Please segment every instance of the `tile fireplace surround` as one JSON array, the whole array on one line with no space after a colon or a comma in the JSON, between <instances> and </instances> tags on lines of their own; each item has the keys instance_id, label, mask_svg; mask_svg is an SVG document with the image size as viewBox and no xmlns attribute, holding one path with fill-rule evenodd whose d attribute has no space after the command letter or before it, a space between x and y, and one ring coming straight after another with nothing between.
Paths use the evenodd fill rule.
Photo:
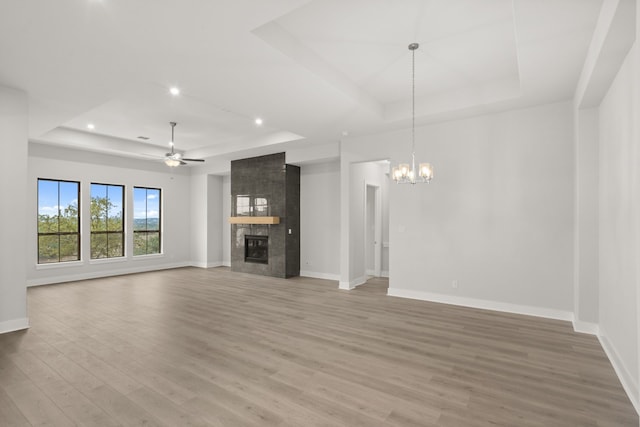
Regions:
<instances>
[{"instance_id":1,"label":"tile fireplace surround","mask_svg":"<svg viewBox=\"0 0 640 427\"><path fill-rule=\"evenodd\" d=\"M285 164L285 152L271 155L231 161L231 215L229 220L231 229L231 270L235 271L284 278L299 276L300 266L300 167ZM267 252L267 260L258 260L254 257L247 257L246 242L261 240L259 236L266 237Z\"/></svg>"}]
</instances>

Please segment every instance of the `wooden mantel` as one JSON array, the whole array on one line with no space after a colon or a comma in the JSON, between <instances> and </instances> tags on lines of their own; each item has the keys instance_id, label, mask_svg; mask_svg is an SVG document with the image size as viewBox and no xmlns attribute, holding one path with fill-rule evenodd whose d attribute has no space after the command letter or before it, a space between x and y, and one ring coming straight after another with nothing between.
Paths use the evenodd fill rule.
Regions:
<instances>
[{"instance_id":1,"label":"wooden mantel","mask_svg":"<svg viewBox=\"0 0 640 427\"><path fill-rule=\"evenodd\" d=\"M280 216L234 216L229 218L229 224L263 224L274 225L280 223Z\"/></svg>"}]
</instances>

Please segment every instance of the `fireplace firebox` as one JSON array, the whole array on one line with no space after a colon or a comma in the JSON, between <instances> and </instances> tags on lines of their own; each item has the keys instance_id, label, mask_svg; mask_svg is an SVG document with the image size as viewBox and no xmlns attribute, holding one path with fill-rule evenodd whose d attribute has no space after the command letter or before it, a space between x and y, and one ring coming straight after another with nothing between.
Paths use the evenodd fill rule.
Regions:
<instances>
[{"instance_id":1,"label":"fireplace firebox","mask_svg":"<svg viewBox=\"0 0 640 427\"><path fill-rule=\"evenodd\" d=\"M249 262L258 263L268 264L268 236L245 235L245 262Z\"/></svg>"}]
</instances>

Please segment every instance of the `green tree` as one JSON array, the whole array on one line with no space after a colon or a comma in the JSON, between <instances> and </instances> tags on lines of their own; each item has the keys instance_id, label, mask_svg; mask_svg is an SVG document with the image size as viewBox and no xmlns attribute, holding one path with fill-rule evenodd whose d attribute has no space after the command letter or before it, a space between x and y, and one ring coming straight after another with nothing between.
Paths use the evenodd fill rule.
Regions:
<instances>
[{"instance_id":1,"label":"green tree","mask_svg":"<svg viewBox=\"0 0 640 427\"><path fill-rule=\"evenodd\" d=\"M58 215L54 215L38 214L38 233L58 233Z\"/></svg>"},{"instance_id":2,"label":"green tree","mask_svg":"<svg viewBox=\"0 0 640 427\"><path fill-rule=\"evenodd\" d=\"M74 233L72 234L61 234L59 237L60 259L62 261L70 261L80 259L79 248L79 215L77 202L70 204L62 210L59 216L60 232L69 233Z\"/></svg>"},{"instance_id":3,"label":"green tree","mask_svg":"<svg viewBox=\"0 0 640 427\"><path fill-rule=\"evenodd\" d=\"M56 233L52 234L39 235L38 239L39 254L38 252L39 263L79 260L79 216L77 203L72 203L63 209L59 209L57 215L38 214L38 233Z\"/></svg>"},{"instance_id":4,"label":"green tree","mask_svg":"<svg viewBox=\"0 0 640 427\"><path fill-rule=\"evenodd\" d=\"M92 197L90 207L91 239L91 258L103 258L123 256L123 235L124 230L123 225L122 210L114 211L115 205L106 197Z\"/></svg>"}]
</instances>

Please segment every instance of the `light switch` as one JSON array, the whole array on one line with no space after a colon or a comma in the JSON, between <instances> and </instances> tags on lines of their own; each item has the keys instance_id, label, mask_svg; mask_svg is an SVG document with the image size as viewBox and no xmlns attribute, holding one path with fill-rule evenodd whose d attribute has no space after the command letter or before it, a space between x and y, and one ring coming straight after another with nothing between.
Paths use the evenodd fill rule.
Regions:
<instances>
[{"instance_id":1,"label":"light switch","mask_svg":"<svg viewBox=\"0 0 640 427\"><path fill-rule=\"evenodd\" d=\"M291 235L292 233L292 229L288 229L288 234Z\"/></svg>"}]
</instances>

